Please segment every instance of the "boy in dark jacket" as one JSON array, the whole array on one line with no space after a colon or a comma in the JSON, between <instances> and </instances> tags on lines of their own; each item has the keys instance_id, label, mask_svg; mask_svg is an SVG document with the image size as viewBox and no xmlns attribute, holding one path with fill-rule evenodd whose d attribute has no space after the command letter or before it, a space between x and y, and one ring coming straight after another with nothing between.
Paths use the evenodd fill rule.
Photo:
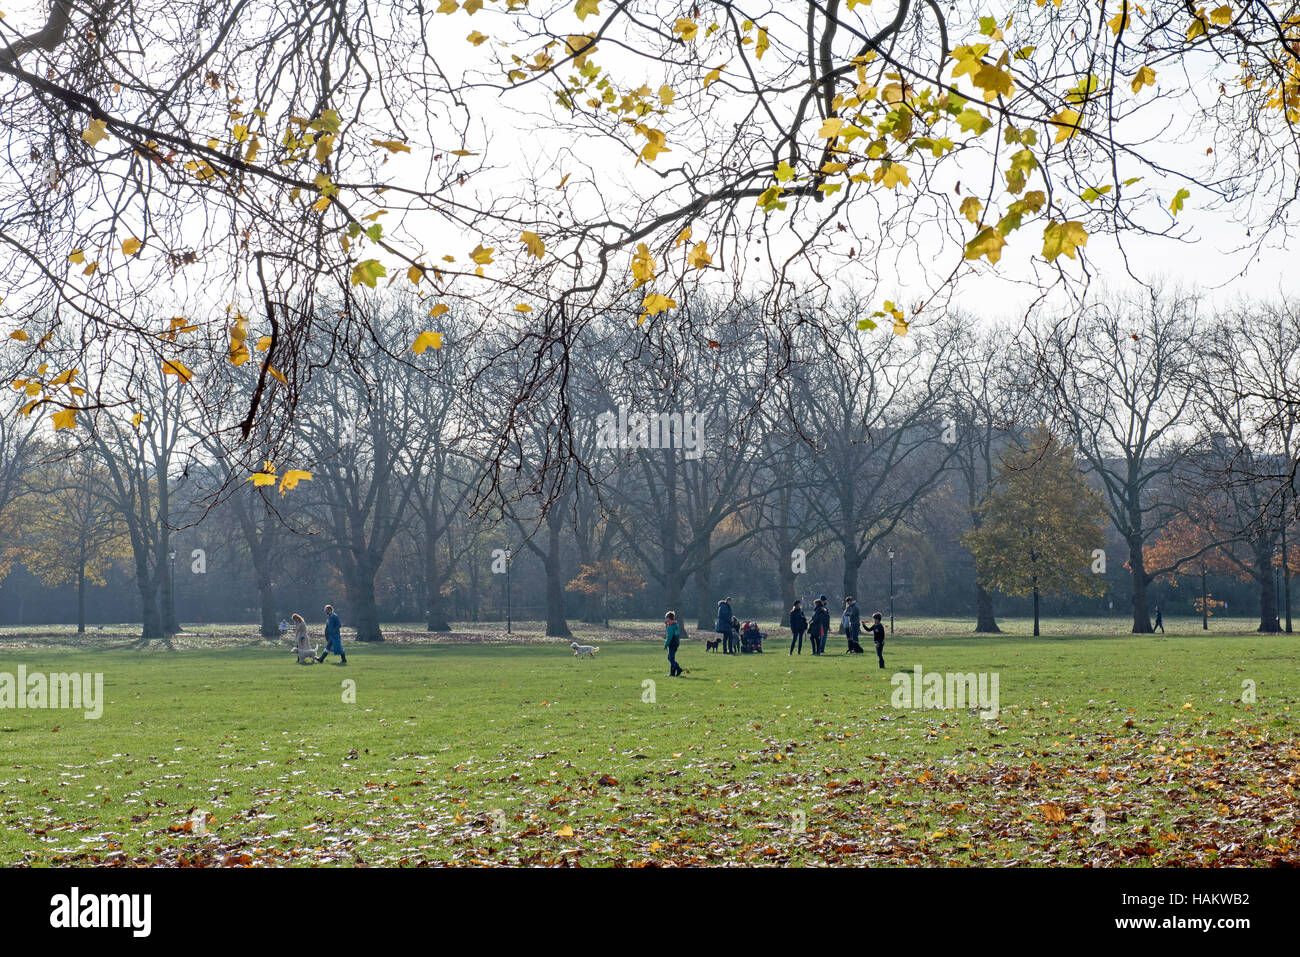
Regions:
<instances>
[{"instance_id":1,"label":"boy in dark jacket","mask_svg":"<svg viewBox=\"0 0 1300 957\"><path fill-rule=\"evenodd\" d=\"M795 600L790 613L790 626L792 633L792 640L790 650L790 656L794 653L797 642L800 655L802 651L802 640L807 628L807 619L801 608L801 600ZM813 652L817 650L814 643Z\"/></svg>"},{"instance_id":2,"label":"boy in dark jacket","mask_svg":"<svg viewBox=\"0 0 1300 957\"><path fill-rule=\"evenodd\" d=\"M873 641L880 668L883 669L885 665L883 658L883 646L885 638L885 630L883 626L881 613L878 612L873 614L873 623L872 627Z\"/></svg>"}]
</instances>

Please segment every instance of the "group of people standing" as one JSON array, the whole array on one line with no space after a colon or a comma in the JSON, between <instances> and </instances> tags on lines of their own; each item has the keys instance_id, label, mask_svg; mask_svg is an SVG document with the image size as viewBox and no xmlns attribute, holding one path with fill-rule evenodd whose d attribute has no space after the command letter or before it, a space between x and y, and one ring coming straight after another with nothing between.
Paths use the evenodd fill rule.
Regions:
<instances>
[{"instance_id":1,"label":"group of people standing","mask_svg":"<svg viewBox=\"0 0 1300 957\"><path fill-rule=\"evenodd\" d=\"M804 635L808 637L813 655L825 654L826 641L830 630L830 620L826 595L815 599L812 620L808 619L802 608L802 599L796 599L790 611L790 625L792 636L789 655L793 655L797 650L801 655ZM860 610L854 598L850 596L845 598L840 631L847 636L847 654L860 654L864 651L859 641L862 627ZM881 612L873 613L871 630L875 649L880 668L884 668L883 649L885 632Z\"/></svg>"},{"instance_id":2,"label":"group of people standing","mask_svg":"<svg viewBox=\"0 0 1300 957\"><path fill-rule=\"evenodd\" d=\"M826 595L822 595L815 600L811 621L803 611L801 599L796 599L790 611L790 625L792 636L789 654L802 653L803 639L807 635L813 656L824 655L831 624ZM739 653L739 622L734 615L729 598L719 600L715 630L721 637L724 653ZM864 650L859 641L862 630L861 614L855 598L845 597L840 631L847 637L847 654L863 654ZM674 612L669 611L665 617L665 646L670 666L669 677L675 677L687 672L677 662L676 656L685 633ZM883 650L885 635L881 612L872 615L871 633L879 667L884 668Z\"/></svg>"}]
</instances>

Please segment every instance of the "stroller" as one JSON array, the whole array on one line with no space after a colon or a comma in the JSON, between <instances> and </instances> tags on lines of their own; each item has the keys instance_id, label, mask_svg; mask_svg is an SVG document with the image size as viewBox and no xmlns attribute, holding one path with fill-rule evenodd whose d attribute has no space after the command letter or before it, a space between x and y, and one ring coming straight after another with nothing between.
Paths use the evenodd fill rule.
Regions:
<instances>
[{"instance_id":1,"label":"stroller","mask_svg":"<svg viewBox=\"0 0 1300 957\"><path fill-rule=\"evenodd\" d=\"M762 653L762 641L766 638L766 634L760 630L757 622L747 621L741 626L740 641L741 652L745 654Z\"/></svg>"}]
</instances>

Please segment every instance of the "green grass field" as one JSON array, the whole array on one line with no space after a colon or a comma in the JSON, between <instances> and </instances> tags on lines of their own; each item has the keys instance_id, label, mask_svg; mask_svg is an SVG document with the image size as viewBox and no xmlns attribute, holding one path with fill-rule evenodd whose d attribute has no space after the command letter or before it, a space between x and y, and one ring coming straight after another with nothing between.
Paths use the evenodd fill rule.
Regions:
<instances>
[{"instance_id":1,"label":"green grass field","mask_svg":"<svg viewBox=\"0 0 1300 957\"><path fill-rule=\"evenodd\" d=\"M0 710L0 863L35 865L527 864L1258 865L1300 862L1300 754L1294 723L1300 707L1300 636L1251 636L1248 621L1218 621L1208 637L1191 620L1172 621L1169 636L1131 637L1117 619L1078 635L1079 622L1047 621L1048 636L1027 638L1028 622L1011 622L1008 636L971 637L968 622L913 622L886 646L886 670L870 655L848 658L835 637L825 658L789 657L777 636L761 656L708 655L694 638L679 655L690 674L669 680L661 642L635 638L650 622L583 631L601 650L594 660L575 660L564 643L539 639L533 622L519 642L435 640L397 631L383 645L348 644L349 664L298 667L284 646L230 626L143 647L123 628L76 638L65 629L0 631L0 672L103 672L105 700L100 720L69 710ZM929 710L892 707L890 676L919 665L927 672L998 673L999 715L985 720L972 708ZM345 701L345 679L355 682L355 702Z\"/></svg>"}]
</instances>

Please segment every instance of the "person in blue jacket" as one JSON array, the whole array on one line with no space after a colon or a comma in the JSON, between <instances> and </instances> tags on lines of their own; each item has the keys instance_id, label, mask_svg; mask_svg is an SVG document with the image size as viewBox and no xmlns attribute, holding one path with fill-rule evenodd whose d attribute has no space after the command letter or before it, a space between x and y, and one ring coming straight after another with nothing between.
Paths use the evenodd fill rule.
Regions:
<instances>
[{"instance_id":1,"label":"person in blue jacket","mask_svg":"<svg viewBox=\"0 0 1300 957\"><path fill-rule=\"evenodd\" d=\"M686 671L677 663L676 656L683 634L683 629L676 619L675 613L671 611L665 615L666 630L665 635L665 645L670 666L670 677L680 676Z\"/></svg>"},{"instance_id":2,"label":"person in blue jacket","mask_svg":"<svg viewBox=\"0 0 1300 957\"><path fill-rule=\"evenodd\" d=\"M341 622L332 605L326 605L324 609L327 619L325 627L325 649L317 659L318 663L323 662L326 656L331 652L339 655L342 666L347 664L346 656L341 641Z\"/></svg>"}]
</instances>

